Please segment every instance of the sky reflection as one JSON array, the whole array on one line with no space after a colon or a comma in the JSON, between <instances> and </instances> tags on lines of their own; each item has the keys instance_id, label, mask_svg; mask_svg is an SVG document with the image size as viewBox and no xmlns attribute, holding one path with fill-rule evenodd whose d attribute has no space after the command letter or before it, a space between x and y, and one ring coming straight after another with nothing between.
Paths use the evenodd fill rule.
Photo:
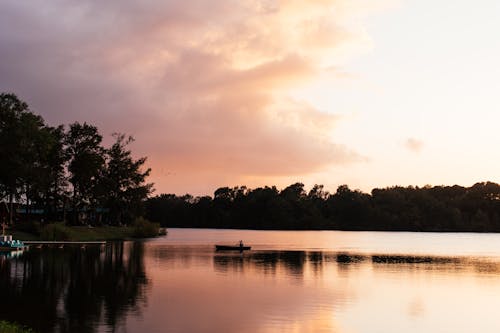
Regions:
<instances>
[{"instance_id":1,"label":"sky reflection","mask_svg":"<svg viewBox=\"0 0 500 333\"><path fill-rule=\"evenodd\" d=\"M17 256L0 256L0 291L9 301L0 304L0 318L31 326L41 332L122 332L126 333L145 332L307 332L371 333L376 332L499 332L500 325L496 312L500 305L500 255L433 255L410 253L375 252L371 253L325 250L252 250L244 253L216 252L212 245L187 245L168 241L167 239L135 243L117 243L104 248L31 250ZM378 238L375 243L384 244L385 233L373 233L362 237ZM240 239L252 239L252 231L239 231ZM443 243L455 241L445 238L462 236L442 234ZM229 230L226 239L235 235ZM186 230L185 234L201 232ZM484 241L479 234L476 240ZM431 234L431 242L437 237ZM280 234L273 232L275 239ZM482 252L468 248L475 253Z\"/></svg>"},{"instance_id":2,"label":"sky reflection","mask_svg":"<svg viewBox=\"0 0 500 333\"><path fill-rule=\"evenodd\" d=\"M500 327L485 308L500 306L500 301L495 297L500 291L500 262L493 258L402 255L369 255L324 251L254 251L242 254L207 251L207 247L191 246L183 249L166 245L151 245L146 262L155 262L148 271L158 282L153 289L151 303L167 311L147 314L142 318L128 323L131 328L152 329L162 325L172 332L395 332L447 331L465 332L469 329L481 327L481 332L494 332ZM184 263L188 261L190 265L179 265L177 259Z\"/></svg>"}]
</instances>

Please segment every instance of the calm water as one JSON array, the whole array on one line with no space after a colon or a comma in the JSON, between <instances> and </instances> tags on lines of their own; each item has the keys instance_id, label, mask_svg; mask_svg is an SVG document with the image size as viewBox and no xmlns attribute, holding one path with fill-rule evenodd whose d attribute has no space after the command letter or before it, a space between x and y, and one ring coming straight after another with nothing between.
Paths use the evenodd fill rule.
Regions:
<instances>
[{"instance_id":1,"label":"calm water","mask_svg":"<svg viewBox=\"0 0 500 333\"><path fill-rule=\"evenodd\" d=\"M170 229L168 236L148 241L108 244L104 249L100 247L30 250L18 255L0 255L0 318L27 325L41 332L282 332L382 332L500 332L500 234L449 234L310 231L303 232ZM217 243L235 243L241 239L252 246L252 251L241 254L214 252L213 245Z\"/></svg>"}]
</instances>

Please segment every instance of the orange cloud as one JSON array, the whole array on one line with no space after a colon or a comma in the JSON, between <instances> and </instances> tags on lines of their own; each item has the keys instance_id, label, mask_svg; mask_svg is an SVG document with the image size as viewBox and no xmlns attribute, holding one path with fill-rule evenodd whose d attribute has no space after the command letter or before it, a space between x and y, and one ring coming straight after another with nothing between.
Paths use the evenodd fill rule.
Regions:
<instances>
[{"instance_id":1,"label":"orange cloud","mask_svg":"<svg viewBox=\"0 0 500 333\"><path fill-rule=\"evenodd\" d=\"M51 122L87 121L96 123L105 134L119 131L133 134L137 139L134 149L138 155L148 155L154 171L152 181L157 183L158 192L182 192L186 189L206 188L199 183L205 182L222 185L251 177L296 177L323 169L334 164L359 161L359 155L347 147L333 143L330 136L338 118L333 113L321 111L287 95L288 89L312 80L320 73L336 74L331 68L335 51L343 45L356 42L362 29L346 22L356 10L347 0L283 1L264 0L226 1L151 1L138 3L131 0L112 2L64 0L56 5L47 5L42 13L36 10L38 2L28 1L6 1L0 7L0 62L1 90L15 91Z\"/></svg>"}]
</instances>

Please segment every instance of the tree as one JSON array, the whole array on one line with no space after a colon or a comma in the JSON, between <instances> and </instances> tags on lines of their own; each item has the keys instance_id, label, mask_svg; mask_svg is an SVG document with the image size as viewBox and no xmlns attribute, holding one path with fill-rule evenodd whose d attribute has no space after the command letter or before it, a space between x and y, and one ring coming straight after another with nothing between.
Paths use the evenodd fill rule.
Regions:
<instances>
[{"instance_id":1,"label":"tree","mask_svg":"<svg viewBox=\"0 0 500 333\"><path fill-rule=\"evenodd\" d=\"M145 182L151 171L150 167L142 171L142 169L146 161L145 157L137 159L133 159L131 151L126 146L135 140L131 136L127 137L123 134L114 134L116 141L106 152L106 166L103 177L100 190L104 196L105 207L109 209L109 213L110 221L115 224L129 223L142 212L142 206L143 202L152 191L153 184Z\"/></svg>"},{"instance_id":2,"label":"tree","mask_svg":"<svg viewBox=\"0 0 500 333\"><path fill-rule=\"evenodd\" d=\"M20 155L21 147L21 132L20 127L22 115L28 112L28 105L13 94L3 93L0 96L0 162L0 190L3 197L8 197L9 207L9 222L12 223L13 217L13 203L14 199L19 197L19 191L20 181L22 176L23 162Z\"/></svg>"},{"instance_id":3,"label":"tree","mask_svg":"<svg viewBox=\"0 0 500 333\"><path fill-rule=\"evenodd\" d=\"M13 94L0 94L0 162L0 192L2 197L8 196L10 210L9 219L12 224L14 208L13 201L26 202L26 212L30 213L32 206L37 205L48 210L48 199L52 200L51 205L57 206L58 202L54 202L56 193L61 194L65 185L64 176L63 130L62 126L55 128L47 126L41 116L33 114L29 109L27 104Z\"/></svg>"},{"instance_id":4,"label":"tree","mask_svg":"<svg viewBox=\"0 0 500 333\"><path fill-rule=\"evenodd\" d=\"M65 137L64 128L62 125L57 127L46 127L42 130L44 134L38 144L43 150L43 162L42 166L39 170L38 176L36 198L33 199L44 209L47 220L56 218L58 208L64 208L67 196L67 187L66 168L67 156L64 149L64 141Z\"/></svg>"},{"instance_id":5,"label":"tree","mask_svg":"<svg viewBox=\"0 0 500 333\"><path fill-rule=\"evenodd\" d=\"M61 207L65 210L67 192L71 189L72 219L73 224L81 223L83 217L89 222L95 222L99 208L107 208L113 223L128 223L141 212L143 200L151 193L152 185L145 182L145 178L149 175L151 169L141 170L147 158L133 159L130 151L125 147L134 140L121 134L115 135L116 141L109 150L102 147L102 137L97 128L86 123L81 124L77 122L71 124L66 132L63 126L53 127L47 126L42 117L31 112L27 104L12 94L1 93L0 101L0 202L8 198L10 215L9 220L13 221L14 203L26 203L26 216L30 216L33 207L43 209L48 220L57 218ZM72 187L68 189L68 180Z\"/></svg>"},{"instance_id":6,"label":"tree","mask_svg":"<svg viewBox=\"0 0 500 333\"><path fill-rule=\"evenodd\" d=\"M0 162L0 187L3 195L8 197L10 209L9 219L12 224L13 212L13 202L15 198L18 202L25 199L28 209L44 188L48 179L46 172L52 167L57 168L61 166L48 166L48 157L53 134L45 124L43 118L30 112L28 105L13 94L0 94Z\"/></svg>"},{"instance_id":7,"label":"tree","mask_svg":"<svg viewBox=\"0 0 500 333\"><path fill-rule=\"evenodd\" d=\"M22 163L20 171L20 187L19 191L26 204L26 214L30 215L33 205L40 204L47 190L50 181L49 176L52 166L48 162L48 158L53 141L52 133L47 126L45 126L43 118L30 112L26 112L21 115L20 120L19 150L18 155Z\"/></svg>"},{"instance_id":8,"label":"tree","mask_svg":"<svg viewBox=\"0 0 500 333\"><path fill-rule=\"evenodd\" d=\"M304 184L298 182L291 185L290 185L281 191L280 196L281 196L290 201L298 201L306 197L306 193L304 189Z\"/></svg>"},{"instance_id":9,"label":"tree","mask_svg":"<svg viewBox=\"0 0 500 333\"><path fill-rule=\"evenodd\" d=\"M70 127L65 137L66 152L66 156L69 162L68 166L68 170L70 174L69 179L72 189L73 223L80 223L80 212L85 211L90 212L96 208L99 195L98 188L105 166L105 149L101 146L102 138L97 128L86 123L82 124L75 122Z\"/></svg>"},{"instance_id":10,"label":"tree","mask_svg":"<svg viewBox=\"0 0 500 333\"><path fill-rule=\"evenodd\" d=\"M308 195L307 195L309 199L314 200L326 200L329 196L330 195L329 192L324 190L324 186L322 185L315 184L311 190L309 191Z\"/></svg>"}]
</instances>

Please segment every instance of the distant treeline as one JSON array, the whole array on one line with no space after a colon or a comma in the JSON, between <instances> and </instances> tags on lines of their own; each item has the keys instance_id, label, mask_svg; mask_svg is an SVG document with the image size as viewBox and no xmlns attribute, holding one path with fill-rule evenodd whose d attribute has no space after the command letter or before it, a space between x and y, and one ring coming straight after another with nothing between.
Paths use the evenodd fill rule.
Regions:
<instances>
[{"instance_id":1,"label":"distant treeline","mask_svg":"<svg viewBox=\"0 0 500 333\"><path fill-rule=\"evenodd\" d=\"M89 124L75 122L66 127L62 125L54 127L47 125L42 117L31 112L26 103L22 101L14 94L2 93L0 97L0 222L14 222L22 217L26 220L64 221L70 224L128 224L141 214L144 201L151 191L152 185L145 182L151 170L143 168L146 158L134 159L127 146L133 139L122 134L114 134L115 142L109 147L103 147L102 142L103 138L97 127Z\"/></svg>"},{"instance_id":2,"label":"distant treeline","mask_svg":"<svg viewBox=\"0 0 500 333\"><path fill-rule=\"evenodd\" d=\"M245 187L221 188L215 191L213 198L208 196L194 197L190 195L178 196L171 194L163 194L147 200L147 217L154 222L159 222L163 226L178 227L306 230L311 229L340 230L409 231L429 231L500 232L500 185L490 182L476 184L471 187L454 186L394 187L372 190L370 194L351 189L346 185L339 186L335 193L331 194L325 191L322 185L316 185L307 193L301 183L293 184L280 191L275 187L268 187L249 189Z\"/></svg>"}]
</instances>

